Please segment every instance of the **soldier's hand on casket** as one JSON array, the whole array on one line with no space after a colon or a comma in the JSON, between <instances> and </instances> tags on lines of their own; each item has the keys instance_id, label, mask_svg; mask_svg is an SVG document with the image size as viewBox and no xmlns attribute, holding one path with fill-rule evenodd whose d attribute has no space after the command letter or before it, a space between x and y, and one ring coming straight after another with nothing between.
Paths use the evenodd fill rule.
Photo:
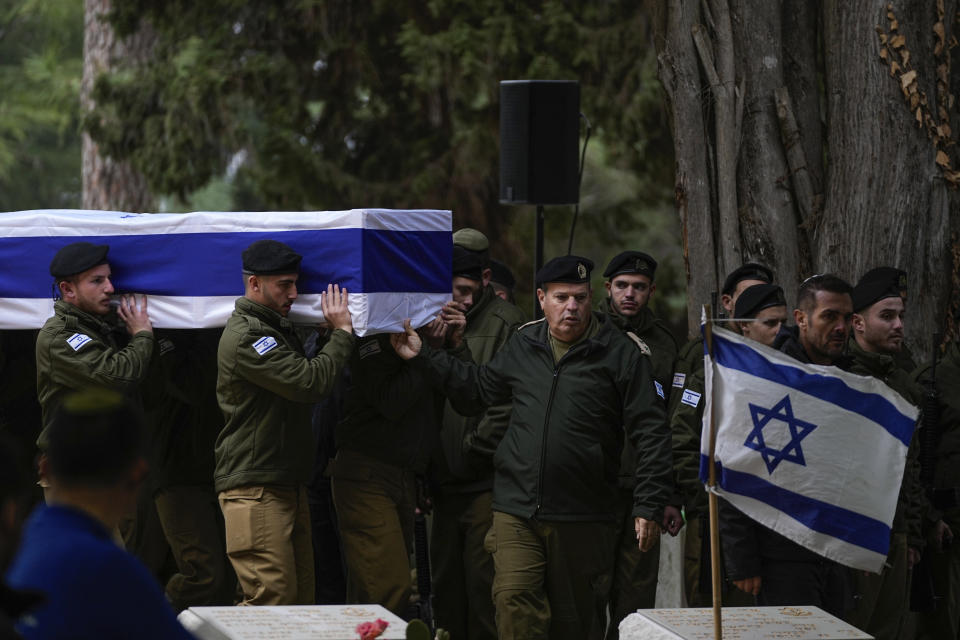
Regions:
<instances>
[{"instance_id":1,"label":"soldier's hand on casket","mask_svg":"<svg viewBox=\"0 0 960 640\"><path fill-rule=\"evenodd\" d=\"M436 318L419 330L419 334L424 341L432 348L439 349L443 347L444 340L446 336L447 326L439 314Z\"/></svg>"},{"instance_id":2,"label":"soldier's hand on casket","mask_svg":"<svg viewBox=\"0 0 960 640\"><path fill-rule=\"evenodd\" d=\"M640 551L643 552L649 551L654 546L660 535L660 524L654 520L650 520L640 517L635 517L635 531Z\"/></svg>"},{"instance_id":3,"label":"soldier's hand on casket","mask_svg":"<svg viewBox=\"0 0 960 640\"><path fill-rule=\"evenodd\" d=\"M152 333L153 329L147 310L147 295L141 295L139 307L135 295L125 295L120 297L120 304L117 310L118 316L123 320L130 335L135 335L140 332L145 331Z\"/></svg>"},{"instance_id":4,"label":"soldier's hand on casket","mask_svg":"<svg viewBox=\"0 0 960 640\"><path fill-rule=\"evenodd\" d=\"M348 308L348 293L346 288L341 289L338 284L329 284L326 292L322 292L321 297L321 310L328 325L335 329L341 329L348 332L352 332L352 317Z\"/></svg>"},{"instance_id":5,"label":"soldier's hand on casket","mask_svg":"<svg viewBox=\"0 0 960 640\"><path fill-rule=\"evenodd\" d=\"M412 328L410 319L406 319L403 324L405 333L391 334L390 338L391 344L395 351L401 358L406 360L411 359L419 354L422 346L422 340L415 330Z\"/></svg>"}]
</instances>

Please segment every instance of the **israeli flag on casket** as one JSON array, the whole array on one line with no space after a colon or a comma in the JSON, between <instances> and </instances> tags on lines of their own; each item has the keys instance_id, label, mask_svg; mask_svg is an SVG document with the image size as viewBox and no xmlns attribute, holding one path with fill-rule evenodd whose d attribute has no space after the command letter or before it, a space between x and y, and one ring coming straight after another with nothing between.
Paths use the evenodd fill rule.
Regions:
<instances>
[{"instance_id":1,"label":"israeli flag on casket","mask_svg":"<svg viewBox=\"0 0 960 640\"><path fill-rule=\"evenodd\" d=\"M233 310L235 298L244 295L241 253L253 241L269 238L284 242L304 256L298 286L299 296L289 315L294 323L315 324L321 321L320 296L330 282L346 286L356 334L402 331L403 320L410 317L415 328L429 322L451 296L452 237L450 211L360 209L338 212L198 212L183 214L135 214L103 211L45 210L0 213L0 329L38 329L53 312L50 260L62 246L79 240L108 245L113 284L119 292L148 293L150 318L158 328L199 328L223 326Z\"/></svg>"},{"instance_id":2,"label":"israeli flag on casket","mask_svg":"<svg viewBox=\"0 0 960 640\"><path fill-rule=\"evenodd\" d=\"M888 552L892 525L909 446L917 419L918 409L879 380L843 372L837 368L804 364L782 353L724 329L713 328L713 359L705 355L706 399L701 446L701 478L706 482L709 465L710 414L716 422L717 493L751 518L812 551L850 567L880 573Z\"/></svg>"}]
</instances>

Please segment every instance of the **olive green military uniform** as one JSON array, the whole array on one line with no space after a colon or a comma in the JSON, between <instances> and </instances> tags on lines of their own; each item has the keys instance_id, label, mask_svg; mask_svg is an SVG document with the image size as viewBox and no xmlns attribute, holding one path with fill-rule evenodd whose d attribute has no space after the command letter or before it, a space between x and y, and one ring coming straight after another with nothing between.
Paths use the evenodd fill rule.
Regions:
<instances>
[{"instance_id":1,"label":"olive green military uniform","mask_svg":"<svg viewBox=\"0 0 960 640\"><path fill-rule=\"evenodd\" d=\"M313 560L309 513L305 487L311 476L315 446L310 422L313 404L331 390L350 355L354 340L352 333L336 329L325 347L313 359L307 359L291 322L269 308L246 298L239 298L221 336L218 351L217 399L226 422L216 441L214 481L225 523L227 552L244 592L243 604L313 604L314 585Z\"/></svg>"},{"instance_id":2,"label":"olive green military uniform","mask_svg":"<svg viewBox=\"0 0 960 640\"><path fill-rule=\"evenodd\" d=\"M848 617L851 624L873 635L879 640L903 638L905 621L908 611L911 574L908 559L908 547L923 549L923 540L920 531L923 501L920 484L916 440L915 436L909 452L891 532L891 542L886 564L881 574L866 574L861 571L852 571L855 596L854 608ZM848 371L878 378L909 401L917 405L921 403L922 391L906 371L900 368L894 356L864 351L851 336L846 352L851 359Z\"/></svg>"},{"instance_id":3,"label":"olive green military uniform","mask_svg":"<svg viewBox=\"0 0 960 640\"><path fill-rule=\"evenodd\" d=\"M459 415L448 402L444 409L439 446L431 466L434 505L430 552L435 594L434 605L437 625L447 630L452 637L466 640L497 639L492 592L494 570L492 557L484 550L483 541L492 524L493 455L508 425L510 412L510 403L488 408L482 416L466 417ZM500 299L490 285L481 289L475 302L466 313L467 322L464 337L475 362L485 364L505 345L524 321L522 312L515 306Z\"/></svg>"},{"instance_id":4,"label":"olive green military uniform","mask_svg":"<svg viewBox=\"0 0 960 640\"><path fill-rule=\"evenodd\" d=\"M941 519L949 526L954 537L953 542L939 551L932 545L927 546L924 552L928 557L936 595L940 598L934 611L924 613L921 620L921 637L935 640L960 638L960 451L960 348L960 343L954 341L948 344L942 359L938 361L935 371L939 413L939 434L934 471L933 509L927 516L927 524L932 525ZM933 373L929 364L918 368L913 379L925 383L931 382Z\"/></svg>"},{"instance_id":5,"label":"olive green military uniform","mask_svg":"<svg viewBox=\"0 0 960 640\"><path fill-rule=\"evenodd\" d=\"M617 485L624 430L635 449L633 516L659 521L670 496L670 444L662 402L654 387L649 358L605 316L595 313L585 334L573 345L553 340L545 320L527 324L485 365L479 367L437 351L423 350L454 407L464 414L477 414L486 407L513 399L510 425L494 456L493 526L485 544L494 555L495 573L493 589L499 638L601 638L605 630L607 601L612 575L619 506Z\"/></svg>"},{"instance_id":6,"label":"olive green military uniform","mask_svg":"<svg viewBox=\"0 0 960 640\"><path fill-rule=\"evenodd\" d=\"M413 532L416 503L416 476L425 472L433 450L437 444L442 397L434 391L422 362L402 360L392 348L389 335L382 334L359 339L350 362L350 384L347 390L343 416L336 430L338 453L330 468L333 492L347 573L347 603L379 604L399 615L406 615L412 590L409 558L414 542Z\"/></svg>"},{"instance_id":7,"label":"olive green military uniform","mask_svg":"<svg viewBox=\"0 0 960 640\"><path fill-rule=\"evenodd\" d=\"M149 372L154 350L154 338L151 332L142 331L133 336L127 345L121 348L117 340L116 325L109 322L107 317L98 317L59 299L54 306L54 315L46 321L37 338L36 350L38 398L41 406L44 429L36 442L42 451L45 447L45 430L52 418L53 411L63 396L72 391L92 386L106 387L135 398Z\"/></svg>"},{"instance_id":8,"label":"olive green military uniform","mask_svg":"<svg viewBox=\"0 0 960 640\"><path fill-rule=\"evenodd\" d=\"M659 564L659 540L655 547L646 552L641 552L638 547L632 513L633 497L632 489L633 479L629 471L634 454L628 440L625 440L618 485L620 489L622 505L620 531L610 601L611 615L606 636L610 640L617 638L619 623L628 615L641 608L653 608L655 604ZM622 330L636 336L638 348L650 358L654 380L660 385L659 389L667 396L674 371L674 365L677 354L677 342L667 327L648 307L641 308L636 316L629 317L621 315L612 305L612 300L608 297L601 303L600 311ZM671 502L680 505L679 496Z\"/></svg>"},{"instance_id":9,"label":"olive green military uniform","mask_svg":"<svg viewBox=\"0 0 960 640\"><path fill-rule=\"evenodd\" d=\"M150 462L155 490L152 495L162 528L178 570L166 583L165 590L168 599L177 611L194 606L232 605L236 591L236 577L226 555L223 519L213 486L215 441L225 423L216 401L217 353L220 330L157 330L156 375L144 391L144 403L151 436Z\"/></svg>"}]
</instances>

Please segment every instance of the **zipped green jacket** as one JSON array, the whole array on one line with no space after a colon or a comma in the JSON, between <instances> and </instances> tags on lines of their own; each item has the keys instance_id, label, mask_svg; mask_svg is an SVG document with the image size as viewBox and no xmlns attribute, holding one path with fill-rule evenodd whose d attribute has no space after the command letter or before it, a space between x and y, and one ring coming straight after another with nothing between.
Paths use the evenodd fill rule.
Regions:
<instances>
[{"instance_id":1,"label":"zipped green jacket","mask_svg":"<svg viewBox=\"0 0 960 640\"><path fill-rule=\"evenodd\" d=\"M123 348L117 341L116 326L109 323L106 318L90 314L62 300L57 300L54 306L54 315L46 321L37 338L36 349L38 399L41 406L43 427L37 442L41 450L46 449L46 431L52 418L53 411L64 395L72 391L94 386L109 388L130 397L136 396L140 385L148 376L155 343L153 333L146 331L137 332Z\"/></svg>"},{"instance_id":2,"label":"zipped green jacket","mask_svg":"<svg viewBox=\"0 0 960 640\"><path fill-rule=\"evenodd\" d=\"M290 321L271 309L246 298L239 298L222 334L218 348L217 398L225 419L225 425L215 442L215 488L218 492L242 486L271 484L300 485L309 481L313 465L315 448L310 421L314 403L331 391L341 370L350 357L354 341L354 334L340 330L333 331L329 341L314 358L308 359Z\"/></svg>"},{"instance_id":3,"label":"zipped green jacket","mask_svg":"<svg viewBox=\"0 0 960 640\"><path fill-rule=\"evenodd\" d=\"M511 407L509 402L489 407L479 416L464 416L456 412L448 401L444 408L440 439L441 444L431 464L431 477L436 487L445 492L489 491L492 487L493 477L492 457L508 426ZM463 337L476 364L485 364L505 345L524 321L523 314L516 306L497 297L492 287L488 285L482 289L477 301L466 313L467 323Z\"/></svg>"},{"instance_id":4,"label":"zipped green jacket","mask_svg":"<svg viewBox=\"0 0 960 640\"><path fill-rule=\"evenodd\" d=\"M455 408L466 415L480 413L485 407L513 399L509 426L494 456L493 509L520 517L554 521L617 521L618 499L617 479L625 431L635 449L633 515L659 521L671 491L671 443L664 416L664 406L654 387L649 358L605 316L594 314L599 327L595 335L576 344L555 364L548 338L548 327L544 319L526 324L486 365L478 366L447 353L424 348L421 357L426 358Z\"/></svg>"}]
</instances>

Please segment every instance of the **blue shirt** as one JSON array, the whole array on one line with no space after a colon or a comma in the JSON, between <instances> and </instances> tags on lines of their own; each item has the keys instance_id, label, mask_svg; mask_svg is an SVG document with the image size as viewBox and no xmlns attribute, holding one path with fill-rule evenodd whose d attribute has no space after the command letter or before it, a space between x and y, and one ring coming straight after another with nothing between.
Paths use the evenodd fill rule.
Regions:
<instances>
[{"instance_id":1,"label":"blue shirt","mask_svg":"<svg viewBox=\"0 0 960 640\"><path fill-rule=\"evenodd\" d=\"M21 545L7 573L7 583L13 588L39 591L47 596L46 602L20 619L16 627L26 639L100 639L121 638L190 640L192 636L180 625L156 581L136 558L115 544L109 531L99 521L71 506L39 506L28 519L23 532Z\"/></svg>"}]
</instances>

